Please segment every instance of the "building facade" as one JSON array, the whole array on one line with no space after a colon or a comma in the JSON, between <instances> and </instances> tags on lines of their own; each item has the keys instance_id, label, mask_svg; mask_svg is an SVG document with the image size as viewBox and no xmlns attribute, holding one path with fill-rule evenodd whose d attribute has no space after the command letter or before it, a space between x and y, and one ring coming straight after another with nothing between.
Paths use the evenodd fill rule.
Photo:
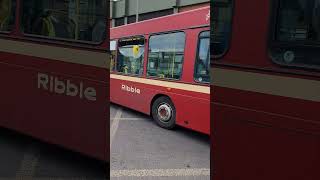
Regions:
<instances>
[{"instance_id":1,"label":"building facade","mask_svg":"<svg viewBox=\"0 0 320 180\"><path fill-rule=\"evenodd\" d=\"M110 0L110 19L111 27L114 27L132 23L145 20L177 13L194 9L210 5L210 0Z\"/></svg>"}]
</instances>

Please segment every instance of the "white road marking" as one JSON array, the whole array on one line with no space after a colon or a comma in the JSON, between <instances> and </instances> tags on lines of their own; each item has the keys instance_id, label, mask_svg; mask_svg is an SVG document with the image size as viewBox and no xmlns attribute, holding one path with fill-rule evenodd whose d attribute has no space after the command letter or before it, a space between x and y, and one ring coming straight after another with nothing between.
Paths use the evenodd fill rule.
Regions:
<instances>
[{"instance_id":1,"label":"white road marking","mask_svg":"<svg viewBox=\"0 0 320 180\"><path fill-rule=\"evenodd\" d=\"M121 118L122 113L122 109L120 106L117 111L114 119L110 129L110 149L111 149L113 141L115 135L119 125L119 120L120 122L119 118Z\"/></svg>"},{"instance_id":2,"label":"white road marking","mask_svg":"<svg viewBox=\"0 0 320 180\"><path fill-rule=\"evenodd\" d=\"M198 169L152 169L132 170L111 170L110 175L112 177L174 177L181 176L179 177L190 176L210 176L210 169L206 168L200 168Z\"/></svg>"},{"instance_id":3,"label":"white road marking","mask_svg":"<svg viewBox=\"0 0 320 180\"><path fill-rule=\"evenodd\" d=\"M132 121L138 120L136 121L143 120L148 120L148 118L110 118L113 120L117 120L115 119L120 120L124 121L123 120L127 121L134 120Z\"/></svg>"},{"instance_id":4,"label":"white road marking","mask_svg":"<svg viewBox=\"0 0 320 180\"><path fill-rule=\"evenodd\" d=\"M32 145L30 145L30 146L25 153L19 169L16 174L16 180L34 179L33 178L38 163L39 157L39 153L37 149Z\"/></svg>"}]
</instances>

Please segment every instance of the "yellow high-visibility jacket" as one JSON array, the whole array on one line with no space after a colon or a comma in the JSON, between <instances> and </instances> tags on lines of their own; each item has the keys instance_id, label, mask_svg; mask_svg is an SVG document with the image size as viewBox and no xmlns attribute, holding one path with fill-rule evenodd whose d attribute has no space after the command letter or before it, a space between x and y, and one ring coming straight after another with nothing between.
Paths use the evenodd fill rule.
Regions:
<instances>
[{"instance_id":1,"label":"yellow high-visibility jacket","mask_svg":"<svg viewBox=\"0 0 320 180\"><path fill-rule=\"evenodd\" d=\"M42 19L43 20L43 24L41 32L41 34L47 36L51 37L55 37L55 29L51 19L47 17Z\"/></svg>"}]
</instances>

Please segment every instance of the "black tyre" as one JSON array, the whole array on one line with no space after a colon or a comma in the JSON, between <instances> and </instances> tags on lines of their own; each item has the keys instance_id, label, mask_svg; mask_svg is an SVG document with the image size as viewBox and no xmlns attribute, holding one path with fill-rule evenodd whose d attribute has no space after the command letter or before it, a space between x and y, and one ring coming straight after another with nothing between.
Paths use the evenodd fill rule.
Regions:
<instances>
[{"instance_id":1,"label":"black tyre","mask_svg":"<svg viewBox=\"0 0 320 180\"><path fill-rule=\"evenodd\" d=\"M175 127L176 117L176 110L173 103L172 102L169 97L162 96L155 100L152 106L152 116L153 118L160 127L167 129L172 129Z\"/></svg>"}]
</instances>

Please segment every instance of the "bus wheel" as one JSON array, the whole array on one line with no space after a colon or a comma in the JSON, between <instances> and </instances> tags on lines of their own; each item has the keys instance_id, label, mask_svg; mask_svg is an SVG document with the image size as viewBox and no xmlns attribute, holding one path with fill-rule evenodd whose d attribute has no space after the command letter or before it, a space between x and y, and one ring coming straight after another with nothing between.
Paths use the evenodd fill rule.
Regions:
<instances>
[{"instance_id":1,"label":"bus wheel","mask_svg":"<svg viewBox=\"0 0 320 180\"><path fill-rule=\"evenodd\" d=\"M175 127L176 115L176 111L174 105L170 99L170 98L163 96L155 100L152 106L152 116L153 118L160 127L167 129L172 129Z\"/></svg>"}]
</instances>

